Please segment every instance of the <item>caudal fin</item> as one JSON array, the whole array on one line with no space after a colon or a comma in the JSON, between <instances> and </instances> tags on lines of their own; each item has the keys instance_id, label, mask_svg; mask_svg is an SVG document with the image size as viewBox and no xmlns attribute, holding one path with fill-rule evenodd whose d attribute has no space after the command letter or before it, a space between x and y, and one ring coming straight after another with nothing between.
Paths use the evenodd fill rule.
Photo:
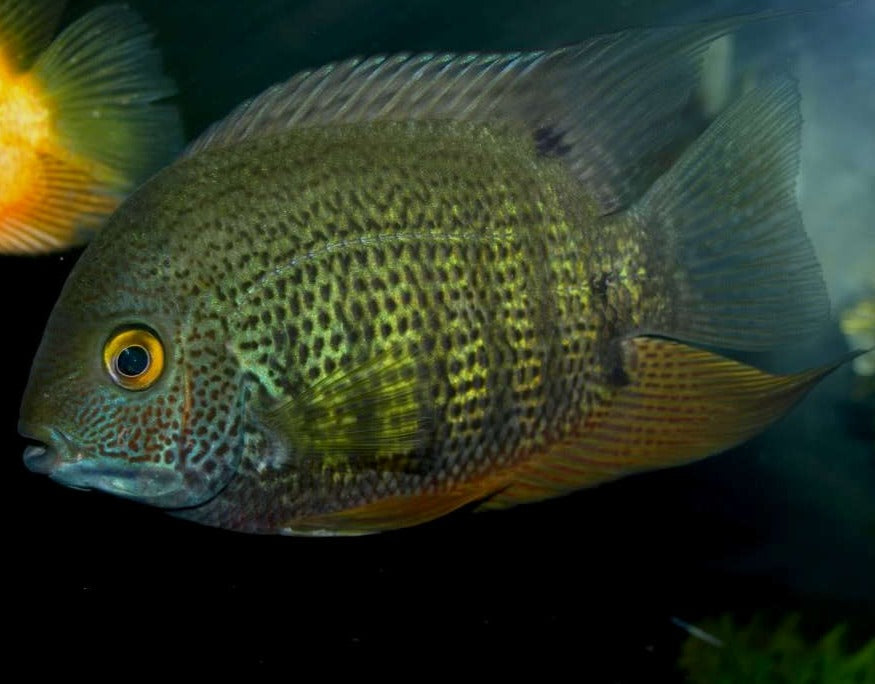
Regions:
<instances>
[{"instance_id":1,"label":"caudal fin","mask_svg":"<svg viewBox=\"0 0 875 684\"><path fill-rule=\"evenodd\" d=\"M85 231L97 229L118 204L120 199L107 193L102 186L86 169L44 153L36 153L28 169L26 189L10 202L6 203L0 212L0 254L34 254L63 249L77 243Z\"/></svg>"},{"instance_id":2,"label":"caudal fin","mask_svg":"<svg viewBox=\"0 0 875 684\"><path fill-rule=\"evenodd\" d=\"M49 43L57 27L57 23L64 8L65 0L0 0L0 62L7 59L6 67L19 73L30 67L34 59Z\"/></svg>"},{"instance_id":3,"label":"caudal fin","mask_svg":"<svg viewBox=\"0 0 875 684\"><path fill-rule=\"evenodd\" d=\"M98 7L66 28L33 62L31 70L14 81L23 98L14 103L31 117L19 125L33 131L31 121L46 129L37 136L19 135L7 156L18 185L0 196L0 251L8 253L35 253L62 249L86 241L127 194L182 146L181 123L175 107L158 102L176 92L172 83L162 72L161 62L147 28L137 14L123 6ZM10 43L12 66L17 72L34 58L34 45L42 46L47 37L46 25L52 25L60 3L42 1L25 11L16 3L9 14L16 37ZM35 10L42 8L47 11L46 24L41 24ZM0 0L0 11L8 3Z\"/></svg>"},{"instance_id":4,"label":"caudal fin","mask_svg":"<svg viewBox=\"0 0 875 684\"><path fill-rule=\"evenodd\" d=\"M95 163L94 173L110 190L125 192L171 157L181 145L181 123L175 107L157 102L175 94L174 84L163 72L159 52L153 45L148 28L136 13L124 6L111 5L97 8L65 29L34 64L33 74L42 84L54 108L56 128L61 145L75 154Z\"/></svg>"},{"instance_id":5,"label":"caudal fin","mask_svg":"<svg viewBox=\"0 0 875 684\"><path fill-rule=\"evenodd\" d=\"M722 113L664 176L651 187L634 211L639 221L667 240L679 293L669 319L654 322L650 331L700 343L741 350L768 349L818 331L829 317L829 301L816 255L804 229L796 201L795 184L798 171L801 121L798 90L795 81L787 79L755 87Z\"/></svg>"}]
</instances>

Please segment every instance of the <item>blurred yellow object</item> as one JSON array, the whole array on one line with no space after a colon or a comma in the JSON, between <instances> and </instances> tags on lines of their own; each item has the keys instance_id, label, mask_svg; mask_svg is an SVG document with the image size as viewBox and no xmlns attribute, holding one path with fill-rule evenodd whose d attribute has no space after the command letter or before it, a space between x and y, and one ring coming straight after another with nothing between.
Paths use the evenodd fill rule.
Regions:
<instances>
[{"instance_id":1,"label":"blurred yellow object","mask_svg":"<svg viewBox=\"0 0 875 684\"><path fill-rule=\"evenodd\" d=\"M180 117L174 107L162 102L176 91L171 81L165 76L149 30L137 14L121 4L98 7L74 22L52 40L65 0L0 0L0 253L31 254L60 250L86 242L130 191L176 153L182 142Z\"/></svg>"},{"instance_id":2,"label":"blurred yellow object","mask_svg":"<svg viewBox=\"0 0 875 684\"><path fill-rule=\"evenodd\" d=\"M863 299L842 313L840 325L842 330L849 341L852 347L866 349L875 348L875 293ZM869 353L861 356L854 361L854 371L860 375L875 376L875 353Z\"/></svg>"}]
</instances>

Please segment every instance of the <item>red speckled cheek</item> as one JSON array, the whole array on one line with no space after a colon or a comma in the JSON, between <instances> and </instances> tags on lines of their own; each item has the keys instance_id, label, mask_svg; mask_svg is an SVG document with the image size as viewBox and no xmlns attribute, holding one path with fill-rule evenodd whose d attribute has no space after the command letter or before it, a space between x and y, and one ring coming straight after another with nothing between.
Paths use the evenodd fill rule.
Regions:
<instances>
[{"instance_id":1,"label":"red speckled cheek","mask_svg":"<svg viewBox=\"0 0 875 684\"><path fill-rule=\"evenodd\" d=\"M224 346L217 341L221 339L209 326L190 329L182 345L181 363L167 392L164 432L173 436L173 443L165 446L161 456L165 461L175 459L174 466L182 472L186 488L193 499L201 501L212 496L227 483L236 471L242 454L243 423L245 390L239 368Z\"/></svg>"},{"instance_id":2,"label":"red speckled cheek","mask_svg":"<svg viewBox=\"0 0 875 684\"><path fill-rule=\"evenodd\" d=\"M109 385L109 397L105 391L91 393L79 398L75 421L83 438L76 444L83 452L124 462L126 468L134 469L147 465L175 471L181 475L182 489L168 498L168 505L179 506L196 505L215 495L235 473L242 453L242 424L244 393L237 367L221 345L209 344L212 340L197 331L186 335L176 334L168 348L174 351L164 374L154 386L143 392L133 392Z\"/></svg>"},{"instance_id":3,"label":"red speckled cheek","mask_svg":"<svg viewBox=\"0 0 875 684\"><path fill-rule=\"evenodd\" d=\"M237 472L244 449L244 421L247 399L247 387L243 379L245 374L229 345L228 311L200 289L204 273L212 263L210 250L194 250L183 260L177 260L171 271L173 281L184 294L184 299L191 308L182 331L174 338L174 368L163 392L164 402L155 404L159 414L152 418L152 430L172 438L155 440L162 464L173 467L182 474L189 505L200 503L218 493Z\"/></svg>"}]
</instances>

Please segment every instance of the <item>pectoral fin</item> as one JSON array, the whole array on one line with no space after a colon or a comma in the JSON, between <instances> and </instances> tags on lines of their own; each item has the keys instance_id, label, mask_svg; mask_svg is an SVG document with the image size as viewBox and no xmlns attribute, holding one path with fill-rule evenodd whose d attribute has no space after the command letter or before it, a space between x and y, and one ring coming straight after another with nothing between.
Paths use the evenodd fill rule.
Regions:
<instances>
[{"instance_id":1,"label":"pectoral fin","mask_svg":"<svg viewBox=\"0 0 875 684\"><path fill-rule=\"evenodd\" d=\"M506 488L482 505L482 509L493 509L552 497L636 472L679 465L718 453L751 438L787 412L808 390L845 360L796 374L774 375L712 353L669 340L639 337L623 342L624 368L628 381L607 400L595 408L572 435L521 465L513 474Z\"/></svg>"},{"instance_id":2,"label":"pectoral fin","mask_svg":"<svg viewBox=\"0 0 875 684\"><path fill-rule=\"evenodd\" d=\"M417 360L405 353L394 349L376 353L367 359L336 370L302 391L297 395L262 412L262 420L280 435L294 453L309 459L317 467L334 471L361 470L371 468L384 471L415 469L415 460L427 438L431 412L420 385Z\"/></svg>"}]
</instances>

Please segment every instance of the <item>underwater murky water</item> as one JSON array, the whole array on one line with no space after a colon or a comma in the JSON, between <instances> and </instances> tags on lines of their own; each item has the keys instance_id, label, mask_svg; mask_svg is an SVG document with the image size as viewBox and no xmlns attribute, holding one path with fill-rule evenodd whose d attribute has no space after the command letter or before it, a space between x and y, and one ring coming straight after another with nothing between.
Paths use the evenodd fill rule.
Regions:
<instances>
[{"instance_id":1,"label":"underwater murky water","mask_svg":"<svg viewBox=\"0 0 875 684\"><path fill-rule=\"evenodd\" d=\"M813 641L838 623L849 624L848 644L858 647L875 633L875 399L872 381L846 365L820 385L787 418L750 443L694 465L633 477L563 498L482 516L463 511L420 527L356 539L309 539L245 536L190 524L106 495L67 489L27 471L20 460L27 442L17 435L18 405L49 312L79 251L38 258L0 257L0 274L6 294L3 479L7 514L6 590L25 641L34 647L33 633L61 634L58 648L77 650L85 632L107 634L100 651L122 658L125 640L157 621L170 633L194 622L208 628L188 637L206 644L219 629L234 636L225 660L250 665L283 664L326 648L348 657L403 649L418 653L553 653L596 681L683 681L676 662L687 634L671 622L674 616L693 624L728 613L741 623L760 612L777 621L787 613L800 612L804 633ZM479 51L553 47L617 29L720 17L773 6L755 2L575 2L551 0L535 3L323 0L230 2L129 0L155 30L169 72L179 86L178 102L190 140L238 103L303 68L358 54L438 50ZM740 87L753 73L794 71L800 79L804 120L799 205L822 264L836 319L820 338L771 354L744 358L775 371L795 370L835 358L849 349L838 323L839 313L875 296L875 128L875 1L865 0L849 6L777 20L747 30L734 45L729 79ZM69 2L66 23L100 2Z\"/></svg>"}]
</instances>

